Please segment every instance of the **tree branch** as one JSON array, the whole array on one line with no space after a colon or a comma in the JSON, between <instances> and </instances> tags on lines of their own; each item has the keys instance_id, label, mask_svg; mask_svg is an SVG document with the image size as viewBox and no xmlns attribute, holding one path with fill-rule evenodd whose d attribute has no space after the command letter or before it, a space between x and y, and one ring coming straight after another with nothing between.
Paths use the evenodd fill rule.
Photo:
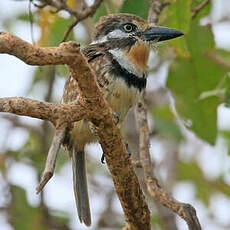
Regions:
<instances>
[{"instance_id":1,"label":"tree branch","mask_svg":"<svg viewBox=\"0 0 230 230\"><path fill-rule=\"evenodd\" d=\"M145 95L143 95L142 100L138 103L137 112L138 110L137 117L138 123L140 131L139 141L140 149L140 156L141 162L144 172L144 176L147 187L149 193L155 200L160 202L163 205L179 215L186 221L188 225L190 230L201 230L201 227L198 218L197 218L195 209L189 204L182 203L173 198L172 196L163 189L162 189L157 180L153 172L150 155L149 148L150 143L149 140L149 131L147 121L147 112L145 102Z\"/></svg>"},{"instance_id":2,"label":"tree branch","mask_svg":"<svg viewBox=\"0 0 230 230\"><path fill-rule=\"evenodd\" d=\"M204 0L204 1L199 4L201 5L199 5L195 8L192 9L193 15L192 14L192 19L193 19L198 15L200 11L210 3L210 0Z\"/></svg>"},{"instance_id":3,"label":"tree branch","mask_svg":"<svg viewBox=\"0 0 230 230\"><path fill-rule=\"evenodd\" d=\"M71 15L75 17L80 21L90 16L92 16L100 5L102 1L103 0L95 0L92 6L86 8L82 11L83 10L79 10L69 7L66 3L66 1L60 0L45 0L43 1L39 0L43 3L40 5L34 3L35 6L39 8L43 8L47 6L51 6L55 8L56 8L56 12L63 10L67 12Z\"/></svg>"},{"instance_id":4,"label":"tree branch","mask_svg":"<svg viewBox=\"0 0 230 230\"><path fill-rule=\"evenodd\" d=\"M221 56L222 55L219 55L212 51L209 51L206 55L210 58L215 62L219 64L224 68L229 71L230 71L230 61L229 61Z\"/></svg>"},{"instance_id":5,"label":"tree branch","mask_svg":"<svg viewBox=\"0 0 230 230\"><path fill-rule=\"evenodd\" d=\"M12 55L20 59L24 62L29 65L40 65L38 66L47 65L69 64L76 58L81 58L82 54L80 52L80 45L75 42L69 42L60 44L58 47L48 47L44 48L36 46L34 46L27 42L14 35L10 34L11 33L0 32L0 53L4 53Z\"/></svg>"},{"instance_id":6,"label":"tree branch","mask_svg":"<svg viewBox=\"0 0 230 230\"><path fill-rule=\"evenodd\" d=\"M83 12L76 12L78 13L74 15L76 18L76 20L71 24L66 32L62 41L62 42L66 41L70 33L77 24L81 21L93 15L99 7L102 1L103 0L95 0L93 5L91 7L87 7Z\"/></svg>"},{"instance_id":7,"label":"tree branch","mask_svg":"<svg viewBox=\"0 0 230 230\"><path fill-rule=\"evenodd\" d=\"M157 24L157 23L159 19L160 14L165 7L170 4L170 2L166 2L162 0L150 0L150 4L151 6L149 10L148 21L152 23Z\"/></svg>"},{"instance_id":8,"label":"tree branch","mask_svg":"<svg viewBox=\"0 0 230 230\"><path fill-rule=\"evenodd\" d=\"M82 9L77 9L69 7L66 3L66 1L60 0L46 0L41 2L43 3L40 5L34 4L35 6L39 8L43 8L47 6L51 6L55 8L56 10L53 12L56 13L63 10L67 12L71 15L75 17L75 19L73 23L71 24L66 32L62 41L62 42L66 41L69 35L75 26L81 21L89 17L93 16L96 11L99 7L102 2L102 0L95 0L93 4L89 7L85 7Z\"/></svg>"},{"instance_id":9,"label":"tree branch","mask_svg":"<svg viewBox=\"0 0 230 230\"><path fill-rule=\"evenodd\" d=\"M83 106L75 103L58 105L57 104L39 101L27 98L19 97L8 97L4 98L0 98L0 112L6 112L24 116L29 116L31 117L49 121L53 123L56 128L64 124L73 122L78 121L87 117L86 113Z\"/></svg>"},{"instance_id":10,"label":"tree branch","mask_svg":"<svg viewBox=\"0 0 230 230\"><path fill-rule=\"evenodd\" d=\"M150 144L149 130L147 120L147 109L146 105L145 92L143 92L141 99L138 104L137 109L137 120L139 128L139 151L141 164L143 168L144 175L144 179L147 187L148 192L155 200L160 202L163 205L179 215L186 221L188 226L190 230L201 230L201 227L198 218L197 218L195 209L189 204L182 203L173 198L169 193L162 189L157 180L154 174L150 156L149 148ZM161 11L163 10L162 6L163 0L150 0L152 8L149 12L149 21L157 22ZM152 9L157 6L159 8ZM152 12L157 12L153 15Z\"/></svg>"},{"instance_id":11,"label":"tree branch","mask_svg":"<svg viewBox=\"0 0 230 230\"><path fill-rule=\"evenodd\" d=\"M15 36L5 33L0 33L0 53L7 53L16 56L28 64L35 65L62 64L67 64L72 76L78 83L81 93L77 102L69 104L56 105L52 103L41 102L29 99L21 98L4 98L0 99L0 112L9 112L21 115L30 116L51 121L55 124L56 128L62 127L68 124L83 118L91 121L95 126L106 160L108 166L112 176L116 191L121 202L125 215L128 229L133 230L150 230L150 214L142 192L129 157L119 129L116 125L116 122L111 109L108 104L98 86L93 72L90 68L84 56L80 51L79 45L74 42L63 43L58 47L52 47L42 48L31 45Z\"/></svg>"},{"instance_id":12,"label":"tree branch","mask_svg":"<svg viewBox=\"0 0 230 230\"><path fill-rule=\"evenodd\" d=\"M65 126L64 129L57 129L53 138L50 149L49 150L44 171L41 177L40 183L36 189L37 190L37 194L42 191L42 190L46 184L50 179L53 176L55 168L58 152L65 137Z\"/></svg>"}]
</instances>

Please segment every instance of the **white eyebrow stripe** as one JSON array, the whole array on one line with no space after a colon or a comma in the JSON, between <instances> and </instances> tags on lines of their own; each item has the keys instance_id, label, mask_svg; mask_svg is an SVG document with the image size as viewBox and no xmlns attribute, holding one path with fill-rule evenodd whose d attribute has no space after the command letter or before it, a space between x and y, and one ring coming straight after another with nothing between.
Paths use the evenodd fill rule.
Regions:
<instances>
[{"instance_id":1,"label":"white eyebrow stripe","mask_svg":"<svg viewBox=\"0 0 230 230\"><path fill-rule=\"evenodd\" d=\"M117 29L113 31L112 31L106 35L102 37L99 37L99 39L92 42L91 44L95 44L105 42L109 40L107 39L114 38L125 38L130 36L130 34L128 33L126 33L120 30L121 29Z\"/></svg>"}]
</instances>

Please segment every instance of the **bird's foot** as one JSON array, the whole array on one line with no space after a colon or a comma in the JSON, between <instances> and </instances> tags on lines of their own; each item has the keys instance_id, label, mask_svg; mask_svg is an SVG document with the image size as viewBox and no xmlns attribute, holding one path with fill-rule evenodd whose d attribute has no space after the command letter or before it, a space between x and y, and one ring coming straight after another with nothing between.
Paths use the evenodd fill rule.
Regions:
<instances>
[{"instance_id":1,"label":"bird's foot","mask_svg":"<svg viewBox=\"0 0 230 230\"><path fill-rule=\"evenodd\" d=\"M131 152L129 147L128 142L125 142L126 149L128 153L127 157L129 158L131 156ZM101 163L104 164L105 164L105 157L104 152L101 157Z\"/></svg>"},{"instance_id":2,"label":"bird's foot","mask_svg":"<svg viewBox=\"0 0 230 230\"><path fill-rule=\"evenodd\" d=\"M126 149L128 153L128 157L131 157L131 153L128 142L126 141L125 143Z\"/></svg>"},{"instance_id":3,"label":"bird's foot","mask_svg":"<svg viewBox=\"0 0 230 230\"><path fill-rule=\"evenodd\" d=\"M91 132L94 136L98 136L97 132L96 131L91 123L89 123L89 128Z\"/></svg>"},{"instance_id":4,"label":"bird's foot","mask_svg":"<svg viewBox=\"0 0 230 230\"><path fill-rule=\"evenodd\" d=\"M114 117L116 122L116 126L120 121L120 117L118 113L117 112L113 112Z\"/></svg>"},{"instance_id":5,"label":"bird's foot","mask_svg":"<svg viewBox=\"0 0 230 230\"><path fill-rule=\"evenodd\" d=\"M98 136L98 135L92 124L89 122L89 128L91 132L94 136ZM120 119L120 117L118 113L117 112L113 112L113 113L115 120L116 125L119 123Z\"/></svg>"},{"instance_id":6,"label":"bird's foot","mask_svg":"<svg viewBox=\"0 0 230 230\"><path fill-rule=\"evenodd\" d=\"M104 164L105 164L105 159L104 152L101 157L101 163Z\"/></svg>"}]
</instances>

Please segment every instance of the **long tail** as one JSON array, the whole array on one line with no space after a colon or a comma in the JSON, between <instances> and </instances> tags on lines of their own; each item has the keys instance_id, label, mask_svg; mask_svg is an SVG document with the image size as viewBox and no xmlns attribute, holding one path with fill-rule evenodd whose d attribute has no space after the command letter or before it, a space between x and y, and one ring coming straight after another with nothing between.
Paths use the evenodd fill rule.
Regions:
<instances>
[{"instance_id":1,"label":"long tail","mask_svg":"<svg viewBox=\"0 0 230 230\"><path fill-rule=\"evenodd\" d=\"M88 190L87 186L86 169L85 155L84 151L76 151L73 147L72 161L73 175L73 179L74 193L77 206L78 214L80 221L85 223L85 225L90 226L91 224L91 216L89 203Z\"/></svg>"}]
</instances>

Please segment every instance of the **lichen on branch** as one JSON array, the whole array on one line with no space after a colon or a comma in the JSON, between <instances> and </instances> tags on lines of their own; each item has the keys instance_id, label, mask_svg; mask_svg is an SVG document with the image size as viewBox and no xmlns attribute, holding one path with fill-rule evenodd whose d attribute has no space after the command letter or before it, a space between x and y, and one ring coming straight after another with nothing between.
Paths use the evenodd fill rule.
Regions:
<instances>
[{"instance_id":1,"label":"lichen on branch","mask_svg":"<svg viewBox=\"0 0 230 230\"><path fill-rule=\"evenodd\" d=\"M93 122L97 121L94 125L96 126L100 144L104 152L107 164L112 176L116 191L120 200L124 211L127 224L131 230L150 230L150 213L136 176L119 129L116 125L114 116L110 107L99 88L93 72L89 66L86 59L80 51L80 46L74 42L61 43L58 47L47 47L45 48L34 46L11 34L2 32L0 34L0 53L6 53L17 57L29 65L48 65L67 64L73 78L76 80L81 91L78 101L68 104L62 104L58 105L19 97L13 98L0 98L0 112L8 112L20 115L34 117L51 121L55 126L58 129L80 119L87 119ZM63 139L62 131L56 131L61 137L59 140ZM57 156L53 154L51 161L54 167L53 159ZM57 145L56 151L59 145Z\"/></svg>"}]
</instances>

